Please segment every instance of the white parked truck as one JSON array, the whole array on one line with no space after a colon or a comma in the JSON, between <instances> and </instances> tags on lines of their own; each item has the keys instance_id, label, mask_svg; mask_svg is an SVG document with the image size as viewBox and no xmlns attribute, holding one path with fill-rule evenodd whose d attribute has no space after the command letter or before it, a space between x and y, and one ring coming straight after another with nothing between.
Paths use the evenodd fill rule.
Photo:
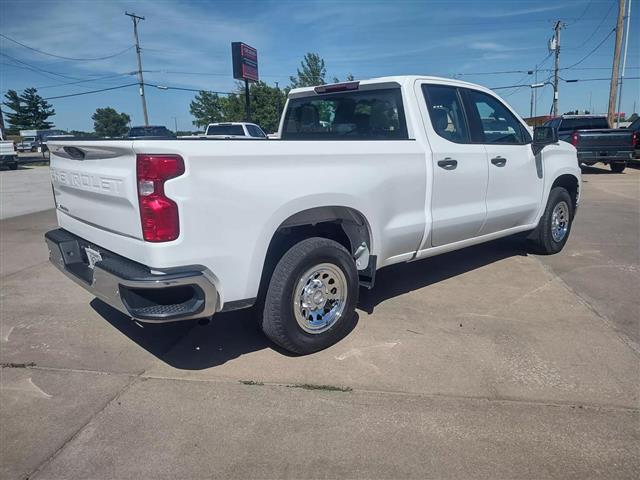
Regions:
<instances>
[{"instance_id":1,"label":"white parked truck","mask_svg":"<svg viewBox=\"0 0 640 480\"><path fill-rule=\"evenodd\" d=\"M193 319L253 306L265 334L279 346L302 355L335 344L353 325L360 286L373 288L376 270L389 265L417 260L525 231L532 248L543 255L559 252L567 241L579 199L581 182L575 147L559 141L553 128L538 127L532 137L524 121L491 90L466 82L432 77L398 76L291 90L279 128L279 139L264 142L206 139L146 140L51 140L51 173L60 228L46 233L52 263L90 292L132 318L152 323Z\"/></svg>"},{"instance_id":2,"label":"white parked truck","mask_svg":"<svg viewBox=\"0 0 640 480\"><path fill-rule=\"evenodd\" d=\"M6 140L4 130L0 125L0 166L6 166L12 170L17 170L18 166L18 154L16 151L15 143L11 140Z\"/></svg>"},{"instance_id":3,"label":"white parked truck","mask_svg":"<svg viewBox=\"0 0 640 480\"><path fill-rule=\"evenodd\" d=\"M231 139L265 140L269 138L258 125L252 123L242 122L229 122L227 123L210 123L207 127L205 134L206 138Z\"/></svg>"}]
</instances>

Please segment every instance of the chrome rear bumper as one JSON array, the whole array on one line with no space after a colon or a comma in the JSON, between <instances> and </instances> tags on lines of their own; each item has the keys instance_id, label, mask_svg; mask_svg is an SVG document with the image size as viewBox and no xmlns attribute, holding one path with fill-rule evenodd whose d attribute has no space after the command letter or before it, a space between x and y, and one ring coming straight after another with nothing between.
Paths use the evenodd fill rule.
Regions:
<instances>
[{"instance_id":1,"label":"chrome rear bumper","mask_svg":"<svg viewBox=\"0 0 640 480\"><path fill-rule=\"evenodd\" d=\"M197 266L157 270L162 273L152 273L148 267L124 258L93 244L62 229L57 229L45 233L45 239L49 249L49 257L51 262L68 277L101 300L136 320L159 323L210 317L216 312L219 300L216 287L205 274L205 267ZM101 253L103 259L95 263L94 268L90 268L85 251L86 246Z\"/></svg>"}]
</instances>

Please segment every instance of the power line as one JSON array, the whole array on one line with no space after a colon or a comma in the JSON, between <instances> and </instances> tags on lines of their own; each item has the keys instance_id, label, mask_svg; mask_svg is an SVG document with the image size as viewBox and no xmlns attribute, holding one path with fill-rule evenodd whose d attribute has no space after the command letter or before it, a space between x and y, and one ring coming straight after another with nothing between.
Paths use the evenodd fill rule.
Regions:
<instances>
[{"instance_id":1,"label":"power line","mask_svg":"<svg viewBox=\"0 0 640 480\"><path fill-rule=\"evenodd\" d=\"M593 49L590 52L577 62L563 69L564 70L572 69L574 67L578 65L588 58L600 48L616 30L616 28L613 28L601 42Z\"/></svg>"},{"instance_id":2,"label":"power line","mask_svg":"<svg viewBox=\"0 0 640 480\"><path fill-rule=\"evenodd\" d=\"M68 57L55 54L43 51L27 45L20 42L4 34L0 34L0 37L4 38L27 49L31 50L44 55L66 60L79 61L95 61L109 59L115 57L124 53L134 48L134 45L130 46L123 50L113 54L105 56L92 58L80 58Z\"/></svg>"},{"instance_id":3,"label":"power line","mask_svg":"<svg viewBox=\"0 0 640 480\"><path fill-rule=\"evenodd\" d=\"M590 0L586 7L580 16L574 21L570 23L573 25L574 25L578 23L584 16L591 6L593 2L593 0Z\"/></svg>"},{"instance_id":4,"label":"power line","mask_svg":"<svg viewBox=\"0 0 640 480\"><path fill-rule=\"evenodd\" d=\"M70 85L74 85L78 84L109 79L118 78L123 76L127 76L134 75L136 72L126 72L128 73L123 73L111 75L107 75L90 79L82 80L72 82L50 85L40 86L34 87L37 89L41 89L52 88Z\"/></svg>"},{"instance_id":5,"label":"power line","mask_svg":"<svg viewBox=\"0 0 640 480\"><path fill-rule=\"evenodd\" d=\"M606 20L608 19L611 12L616 3L616 0L612 0L610 7L606 14L602 18L600 22L592 32L590 36L579 46L571 47L565 47L565 49L575 50L576 49L582 49L597 33Z\"/></svg>"},{"instance_id":6,"label":"power line","mask_svg":"<svg viewBox=\"0 0 640 480\"><path fill-rule=\"evenodd\" d=\"M50 97L44 98L44 100L49 100L65 98L97 93L107 91L125 88L128 87L138 85L137 81L136 83L132 83L113 87L96 90L77 93Z\"/></svg>"},{"instance_id":7,"label":"power line","mask_svg":"<svg viewBox=\"0 0 640 480\"><path fill-rule=\"evenodd\" d=\"M39 72L48 74L67 79L76 80L80 80L80 78L62 74L46 70L18 59L0 51L0 55L20 64L25 65L28 69Z\"/></svg>"},{"instance_id":8,"label":"power line","mask_svg":"<svg viewBox=\"0 0 640 480\"><path fill-rule=\"evenodd\" d=\"M202 89L197 89L182 87L175 87L155 84L145 83L145 86L153 87L157 88L161 90L177 90L181 91L200 92L204 91L210 93L226 95L236 95L238 92L227 92L217 91Z\"/></svg>"}]
</instances>

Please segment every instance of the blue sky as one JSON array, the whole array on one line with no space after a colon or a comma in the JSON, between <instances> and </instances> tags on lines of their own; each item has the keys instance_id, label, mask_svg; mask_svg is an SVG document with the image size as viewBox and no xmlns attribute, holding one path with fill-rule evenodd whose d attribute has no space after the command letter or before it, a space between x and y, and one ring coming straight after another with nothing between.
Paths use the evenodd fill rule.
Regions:
<instances>
[{"instance_id":1,"label":"blue sky","mask_svg":"<svg viewBox=\"0 0 640 480\"><path fill-rule=\"evenodd\" d=\"M230 42L242 41L258 48L261 78L268 83L286 86L305 52L317 52L326 60L328 79L353 73L356 79L403 73L454 76L491 87L534 82L525 72L486 75L481 73L531 70L548 56L547 41L552 35L553 20L563 19L561 67L573 65L592 51L614 28L618 0L365 1L167 1L72 0L60 1L0 0L0 32L26 45L64 57L81 58L103 57L125 50L133 44L132 23L125 10L147 17L139 26L146 83L170 86L225 91L232 90ZM36 86L44 98L133 83L136 61L133 49L109 59L92 61L66 60L39 54L0 37L0 91ZM52 118L59 129L93 130L91 116L96 108L110 106L131 116L133 125L142 123L141 108L136 86L94 94L50 100L58 113ZM188 104L196 93L146 88L150 122L173 127L175 116L179 129L193 129ZM609 85L608 81L588 81L560 85L560 111L589 108L597 112L606 111ZM589 79L610 77L614 34L576 67L560 72L564 79ZM640 77L640 1L633 3L630 35L626 76ZM525 117L529 114L530 88L498 91ZM624 85L622 111L640 110L640 81L628 79ZM539 93L537 113L549 113L552 89L545 87ZM544 81L551 73L545 70L538 73L538 81ZM548 58L540 69L551 69L553 58Z\"/></svg>"}]
</instances>

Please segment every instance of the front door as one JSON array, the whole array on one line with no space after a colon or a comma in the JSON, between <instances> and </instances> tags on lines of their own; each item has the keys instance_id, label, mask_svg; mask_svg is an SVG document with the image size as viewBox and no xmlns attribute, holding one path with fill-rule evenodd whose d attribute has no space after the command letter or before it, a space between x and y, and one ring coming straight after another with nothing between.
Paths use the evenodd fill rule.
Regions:
<instances>
[{"instance_id":1,"label":"front door","mask_svg":"<svg viewBox=\"0 0 640 480\"><path fill-rule=\"evenodd\" d=\"M432 151L433 175L430 211L426 214L432 218L431 237L426 237L420 249L449 244L477 236L486 218L486 209L485 200L488 177L488 162L486 150L479 144L475 145L470 142L470 132L459 90L456 86L432 84L422 84L421 88L426 102L428 118L424 119L428 138Z\"/></svg>"},{"instance_id":2,"label":"front door","mask_svg":"<svg viewBox=\"0 0 640 480\"><path fill-rule=\"evenodd\" d=\"M533 223L537 214L543 191L543 165L540 156L537 160L531 149L531 137L527 129L515 115L497 98L484 92L470 89L464 89L466 111L470 122L471 137L474 142L483 144L489 159L489 174L486 200L487 218L479 234L483 235Z\"/></svg>"}]
</instances>

